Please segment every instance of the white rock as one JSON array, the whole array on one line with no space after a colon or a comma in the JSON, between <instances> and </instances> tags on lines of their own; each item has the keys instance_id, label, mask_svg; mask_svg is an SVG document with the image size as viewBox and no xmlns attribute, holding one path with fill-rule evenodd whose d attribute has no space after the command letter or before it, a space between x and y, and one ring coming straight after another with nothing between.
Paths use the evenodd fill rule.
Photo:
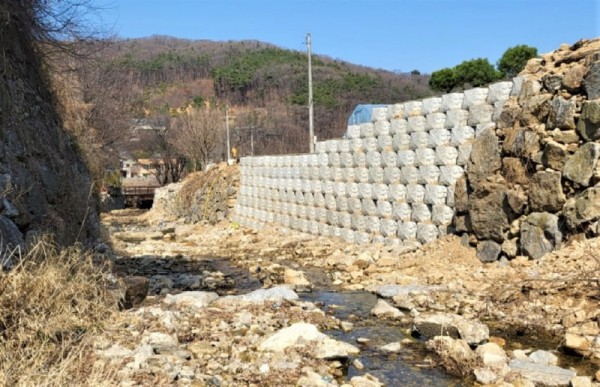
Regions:
<instances>
[{"instance_id":1,"label":"white rock","mask_svg":"<svg viewBox=\"0 0 600 387\"><path fill-rule=\"evenodd\" d=\"M396 118L391 120L390 133L391 135L402 134L406 134L407 132L408 127L408 123L406 119L402 118Z\"/></svg>"},{"instance_id":2,"label":"white rock","mask_svg":"<svg viewBox=\"0 0 600 387\"><path fill-rule=\"evenodd\" d=\"M428 145L433 148L441 146L449 145L451 140L451 132L446 129L434 129L429 132L429 141Z\"/></svg>"},{"instance_id":3,"label":"white rock","mask_svg":"<svg viewBox=\"0 0 600 387\"><path fill-rule=\"evenodd\" d=\"M401 343L399 342L394 342L381 346L380 349L381 351L387 353L400 353L402 348Z\"/></svg>"},{"instance_id":4,"label":"white rock","mask_svg":"<svg viewBox=\"0 0 600 387\"><path fill-rule=\"evenodd\" d=\"M493 366L499 368L508 363L508 357L506 353L498 344L494 343L487 343L477 347L476 352L482 361L483 364L487 366Z\"/></svg>"},{"instance_id":5,"label":"white rock","mask_svg":"<svg viewBox=\"0 0 600 387\"><path fill-rule=\"evenodd\" d=\"M141 343L150 345L153 349L160 348L171 347L175 347L178 345L178 341L176 337L171 335L158 332L150 332L152 333L145 334L142 338Z\"/></svg>"},{"instance_id":6,"label":"white rock","mask_svg":"<svg viewBox=\"0 0 600 387\"><path fill-rule=\"evenodd\" d=\"M214 301L219 298L218 294L213 292L195 291L188 291L175 295L167 294L164 300L164 303L169 305L173 304L180 307L184 306L187 307L198 308L202 308L208 305Z\"/></svg>"},{"instance_id":7,"label":"white rock","mask_svg":"<svg viewBox=\"0 0 600 387\"><path fill-rule=\"evenodd\" d=\"M128 349L117 344L114 344L109 348L98 352L101 356L109 358L122 358L131 356L135 353L134 352Z\"/></svg>"},{"instance_id":8,"label":"white rock","mask_svg":"<svg viewBox=\"0 0 600 387\"><path fill-rule=\"evenodd\" d=\"M404 117L408 117L419 116L421 115L422 107L422 102L420 101L410 101L404 103Z\"/></svg>"},{"instance_id":9,"label":"white rock","mask_svg":"<svg viewBox=\"0 0 600 387\"><path fill-rule=\"evenodd\" d=\"M425 187L424 198L424 203L432 205L441 204L445 204L448 189L444 186L427 184Z\"/></svg>"},{"instance_id":10,"label":"white rock","mask_svg":"<svg viewBox=\"0 0 600 387\"><path fill-rule=\"evenodd\" d=\"M458 149L454 147L448 146L437 146L435 153L435 165L441 166L446 165L456 165L458 156Z\"/></svg>"},{"instance_id":11,"label":"white rock","mask_svg":"<svg viewBox=\"0 0 600 387\"><path fill-rule=\"evenodd\" d=\"M407 119L408 124L407 131L409 133L418 132L422 132L426 131L427 123L427 121L425 117L421 116L412 116Z\"/></svg>"},{"instance_id":12,"label":"white rock","mask_svg":"<svg viewBox=\"0 0 600 387\"><path fill-rule=\"evenodd\" d=\"M360 353L360 350L356 347L348 343L329 338L327 338L318 343L314 354L315 358L320 359L330 360L341 359L347 359L351 355L355 355Z\"/></svg>"},{"instance_id":13,"label":"white rock","mask_svg":"<svg viewBox=\"0 0 600 387\"><path fill-rule=\"evenodd\" d=\"M462 93L449 93L451 94L446 94L441 97L442 98L441 107L441 111L447 111L455 109L461 109L463 104L464 94Z\"/></svg>"},{"instance_id":14,"label":"white rock","mask_svg":"<svg viewBox=\"0 0 600 387\"><path fill-rule=\"evenodd\" d=\"M419 242L424 244L435 240L439 237L439 230L435 225L426 223L417 223L417 232L416 237ZM414 207L413 209L413 217L414 215Z\"/></svg>"},{"instance_id":15,"label":"white rock","mask_svg":"<svg viewBox=\"0 0 600 387\"><path fill-rule=\"evenodd\" d=\"M396 319L404 316L404 313L392 306L383 299L379 299L374 307L370 312L371 315L382 318L389 318Z\"/></svg>"},{"instance_id":16,"label":"white rock","mask_svg":"<svg viewBox=\"0 0 600 387\"><path fill-rule=\"evenodd\" d=\"M468 111L461 109L454 109L446 112L446 120L443 126L447 129L451 129L453 128L467 125L468 119Z\"/></svg>"},{"instance_id":17,"label":"white rock","mask_svg":"<svg viewBox=\"0 0 600 387\"><path fill-rule=\"evenodd\" d=\"M489 91L488 88L480 87L471 89L464 91L463 109L470 109L475 106L481 105L486 103Z\"/></svg>"},{"instance_id":18,"label":"white rock","mask_svg":"<svg viewBox=\"0 0 600 387\"><path fill-rule=\"evenodd\" d=\"M493 104L499 101L507 100L510 96L512 89L513 85L513 81L508 81L504 82L499 82L488 85L489 93L487 101L488 103Z\"/></svg>"},{"instance_id":19,"label":"white rock","mask_svg":"<svg viewBox=\"0 0 600 387\"><path fill-rule=\"evenodd\" d=\"M411 219L416 222L427 222L431 220L431 212L428 205L421 203L413 203L412 206L412 212Z\"/></svg>"},{"instance_id":20,"label":"white rock","mask_svg":"<svg viewBox=\"0 0 600 387\"><path fill-rule=\"evenodd\" d=\"M257 348L260 351L283 352L286 348L298 345L302 345L310 341L316 341L320 342L328 338L325 334L321 333L315 325L301 322L281 329L261 342Z\"/></svg>"},{"instance_id":21,"label":"white rock","mask_svg":"<svg viewBox=\"0 0 600 387\"><path fill-rule=\"evenodd\" d=\"M416 132L410 133L410 149L426 148L428 146L429 140L429 135L428 133L423 131L424 132Z\"/></svg>"},{"instance_id":22,"label":"white rock","mask_svg":"<svg viewBox=\"0 0 600 387\"><path fill-rule=\"evenodd\" d=\"M404 222L409 222L411 218L412 211L412 207L407 203L403 202L394 202L392 206L393 206L393 218ZM416 233L416 229L415 227L415 231Z\"/></svg>"},{"instance_id":23,"label":"white rock","mask_svg":"<svg viewBox=\"0 0 600 387\"><path fill-rule=\"evenodd\" d=\"M529 360L536 364L553 365L558 365L558 357L550 352L542 350L537 350L529 355Z\"/></svg>"},{"instance_id":24,"label":"white rock","mask_svg":"<svg viewBox=\"0 0 600 387\"><path fill-rule=\"evenodd\" d=\"M435 163L435 151L434 149L426 148L420 148L415 150L416 166L423 166L434 165Z\"/></svg>"},{"instance_id":25,"label":"white rock","mask_svg":"<svg viewBox=\"0 0 600 387\"><path fill-rule=\"evenodd\" d=\"M442 102L442 98L438 97L434 97L430 98L427 98L422 101L422 113L423 115L427 115L431 113L439 112L441 108Z\"/></svg>"},{"instance_id":26,"label":"white rock","mask_svg":"<svg viewBox=\"0 0 600 387\"><path fill-rule=\"evenodd\" d=\"M426 116L426 130L428 131L434 129L443 129L445 128L446 116L444 113L438 112L436 113L431 113Z\"/></svg>"}]
</instances>

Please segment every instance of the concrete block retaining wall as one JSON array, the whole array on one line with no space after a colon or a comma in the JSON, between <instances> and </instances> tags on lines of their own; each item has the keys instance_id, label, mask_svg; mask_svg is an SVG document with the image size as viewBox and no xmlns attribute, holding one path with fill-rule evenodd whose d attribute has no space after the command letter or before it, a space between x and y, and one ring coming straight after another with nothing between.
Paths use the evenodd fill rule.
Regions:
<instances>
[{"instance_id":1,"label":"concrete block retaining wall","mask_svg":"<svg viewBox=\"0 0 600 387\"><path fill-rule=\"evenodd\" d=\"M500 82L489 86L417 101L411 101L373 109L373 122L348 127L345 138L317 142L315 154L248 157L241 158L241 182L234 219L242 225L260 229L264 224L276 224L283 227L309 233L342 238L351 243L381 242L394 244L409 241L429 242L449 233L454 213L454 187L456 180L464 174L471 150L471 142L484 130L495 126L505 101L512 95L518 95L521 83L518 78L510 82Z\"/></svg>"}]
</instances>

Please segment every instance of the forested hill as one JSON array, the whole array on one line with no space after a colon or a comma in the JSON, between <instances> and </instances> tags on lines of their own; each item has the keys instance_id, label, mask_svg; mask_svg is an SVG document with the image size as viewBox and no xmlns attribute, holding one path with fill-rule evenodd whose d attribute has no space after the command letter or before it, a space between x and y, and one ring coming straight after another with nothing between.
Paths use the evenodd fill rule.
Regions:
<instances>
[{"instance_id":1,"label":"forested hill","mask_svg":"<svg viewBox=\"0 0 600 387\"><path fill-rule=\"evenodd\" d=\"M191 103L199 104L206 100L233 106L238 120L235 125L259 127L256 152L271 153L305 151L297 145L307 133L307 62L305 52L282 49L270 44L256 41L217 42L201 40L187 40L161 36L122 40L116 42L104 60L108 67L124 76L134 90L138 90L136 115L164 114ZM421 75L416 71L401 74L359 66L322 56L313 55L313 73L316 135L322 139L342 136L348 117L358 103L393 103L429 95L428 76Z\"/></svg>"}]
</instances>

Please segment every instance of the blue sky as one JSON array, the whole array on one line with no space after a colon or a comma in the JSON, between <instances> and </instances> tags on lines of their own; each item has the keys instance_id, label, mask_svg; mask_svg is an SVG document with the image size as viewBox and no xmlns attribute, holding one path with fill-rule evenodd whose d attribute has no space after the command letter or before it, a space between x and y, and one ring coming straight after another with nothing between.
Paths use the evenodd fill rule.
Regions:
<instances>
[{"instance_id":1,"label":"blue sky","mask_svg":"<svg viewBox=\"0 0 600 387\"><path fill-rule=\"evenodd\" d=\"M561 43L573 43L582 38L600 37L600 6L596 0L312 0L92 0L103 8L102 15L103 23L112 27L117 35L124 38L149 36L155 34L194 39L204 39L221 41L252 39L272 43L281 47L304 51L306 32L312 33L313 52L362 65L390 70L410 71L416 69L425 72L456 65L464 60L483 57L495 63L506 49L518 44L536 46L541 54L558 48Z\"/></svg>"}]
</instances>

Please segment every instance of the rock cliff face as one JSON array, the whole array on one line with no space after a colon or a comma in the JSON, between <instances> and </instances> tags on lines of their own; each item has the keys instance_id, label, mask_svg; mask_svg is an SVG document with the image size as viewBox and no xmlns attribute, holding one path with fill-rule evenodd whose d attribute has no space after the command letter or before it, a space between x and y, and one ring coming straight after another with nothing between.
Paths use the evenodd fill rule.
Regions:
<instances>
[{"instance_id":1,"label":"rock cliff face","mask_svg":"<svg viewBox=\"0 0 600 387\"><path fill-rule=\"evenodd\" d=\"M600 153L600 39L588 41L583 40L572 46L564 45L558 50L529 61L525 69L513 83L520 85L520 90L507 100L495 126L475 139L466 175L461 183L465 189L456 190L456 201L468 203L464 208L458 208L455 224L468 225L461 230L473 234L477 239L478 256L483 261L493 261L503 255L510 258L520 254L536 259L557 248L571 235L582 233L592 236L598 235L600 175L598 160ZM485 170L484 174L474 174L480 170Z\"/></svg>"},{"instance_id":2,"label":"rock cliff face","mask_svg":"<svg viewBox=\"0 0 600 387\"><path fill-rule=\"evenodd\" d=\"M52 233L58 243L63 244L91 240L97 234L97 206L91 185L90 175L78 152L76 145L62 127L54 106L53 97L48 88L41 59L32 42L26 22L16 14L1 10L0 19L2 26L0 38L0 147L0 258L5 256L8 248L25 247L26 242L43 233Z\"/></svg>"}]
</instances>

